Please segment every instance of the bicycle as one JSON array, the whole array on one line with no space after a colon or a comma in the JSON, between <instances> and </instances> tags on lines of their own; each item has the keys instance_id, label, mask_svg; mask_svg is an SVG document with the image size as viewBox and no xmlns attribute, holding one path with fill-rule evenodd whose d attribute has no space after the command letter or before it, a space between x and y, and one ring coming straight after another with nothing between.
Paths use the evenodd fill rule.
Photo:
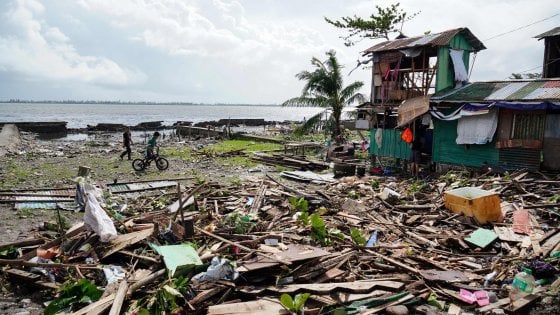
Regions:
<instances>
[{"instance_id":1,"label":"bicycle","mask_svg":"<svg viewBox=\"0 0 560 315\"><path fill-rule=\"evenodd\" d=\"M132 165L133 169L137 171L140 171L144 170L147 166L149 166L152 161L155 161L156 167L160 170L164 170L168 168L169 164L168 160L164 158L159 156L159 147L157 147L157 150L150 156L146 155L143 159L135 159L132 161Z\"/></svg>"}]
</instances>

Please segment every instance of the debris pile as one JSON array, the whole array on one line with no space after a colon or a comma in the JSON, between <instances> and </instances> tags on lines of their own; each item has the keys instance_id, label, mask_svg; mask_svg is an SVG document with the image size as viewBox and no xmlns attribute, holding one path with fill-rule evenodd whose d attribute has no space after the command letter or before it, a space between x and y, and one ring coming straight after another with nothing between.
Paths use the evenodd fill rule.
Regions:
<instances>
[{"instance_id":1,"label":"debris pile","mask_svg":"<svg viewBox=\"0 0 560 315\"><path fill-rule=\"evenodd\" d=\"M178 313L245 314L329 313L342 314L406 313L443 314L526 312L534 307L555 309L559 303L560 229L560 178L522 172L497 176L471 177L463 173L451 172L434 179L418 180L368 176L323 180L290 181L271 175L247 178L234 185L179 179L79 187L73 197L67 188L51 196L42 191L3 193L6 202L15 202L18 197L73 198L80 201L75 206L85 208L84 222L63 229L63 222L55 222L56 230L36 237L0 245L2 270L13 282L52 291L52 299L47 302L45 313L67 312L73 314L101 313L118 314ZM314 178L306 174L288 172L287 179ZM482 216L497 206L499 214Z\"/></svg>"}]
</instances>

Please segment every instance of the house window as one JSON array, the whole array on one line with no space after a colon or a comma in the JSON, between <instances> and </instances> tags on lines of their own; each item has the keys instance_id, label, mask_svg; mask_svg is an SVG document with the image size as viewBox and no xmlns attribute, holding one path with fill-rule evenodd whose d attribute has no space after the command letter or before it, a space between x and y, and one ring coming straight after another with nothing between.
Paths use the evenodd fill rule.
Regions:
<instances>
[{"instance_id":1,"label":"house window","mask_svg":"<svg viewBox=\"0 0 560 315\"><path fill-rule=\"evenodd\" d=\"M526 113L515 113L513 118L513 122L512 126L510 139L533 140L542 140L544 135L545 120L546 119L544 114Z\"/></svg>"}]
</instances>

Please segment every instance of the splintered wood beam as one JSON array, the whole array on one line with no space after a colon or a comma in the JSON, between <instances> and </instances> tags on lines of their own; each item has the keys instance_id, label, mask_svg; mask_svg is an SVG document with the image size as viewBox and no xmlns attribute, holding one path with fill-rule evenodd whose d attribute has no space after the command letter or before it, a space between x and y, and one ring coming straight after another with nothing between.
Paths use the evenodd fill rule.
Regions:
<instances>
[{"instance_id":1,"label":"splintered wood beam","mask_svg":"<svg viewBox=\"0 0 560 315\"><path fill-rule=\"evenodd\" d=\"M259 252L255 250L242 245L238 243L233 242L224 238L214 234L196 226L194 226L195 229L200 232L214 238L234 246L236 246L239 248L249 252L255 252L256 254L280 263L287 265L291 265L291 261L286 261L264 253Z\"/></svg>"},{"instance_id":2,"label":"splintered wood beam","mask_svg":"<svg viewBox=\"0 0 560 315\"><path fill-rule=\"evenodd\" d=\"M366 248L366 252L367 252L385 260L386 261L394 265L409 271L417 275L421 275L419 270L415 268L400 262L396 260L386 256L367 249Z\"/></svg>"}]
</instances>

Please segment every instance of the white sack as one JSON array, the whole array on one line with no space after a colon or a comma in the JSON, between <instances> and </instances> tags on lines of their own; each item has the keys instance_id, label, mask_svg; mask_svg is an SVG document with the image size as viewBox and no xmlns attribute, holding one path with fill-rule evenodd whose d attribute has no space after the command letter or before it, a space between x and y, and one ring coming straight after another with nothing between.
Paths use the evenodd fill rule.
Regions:
<instances>
[{"instance_id":1,"label":"white sack","mask_svg":"<svg viewBox=\"0 0 560 315\"><path fill-rule=\"evenodd\" d=\"M111 219L103 209L100 205L97 199L91 194L87 192L87 197L84 217L83 220L89 229L93 231L100 236L100 240L103 242L107 242L117 237L117 232Z\"/></svg>"}]
</instances>

